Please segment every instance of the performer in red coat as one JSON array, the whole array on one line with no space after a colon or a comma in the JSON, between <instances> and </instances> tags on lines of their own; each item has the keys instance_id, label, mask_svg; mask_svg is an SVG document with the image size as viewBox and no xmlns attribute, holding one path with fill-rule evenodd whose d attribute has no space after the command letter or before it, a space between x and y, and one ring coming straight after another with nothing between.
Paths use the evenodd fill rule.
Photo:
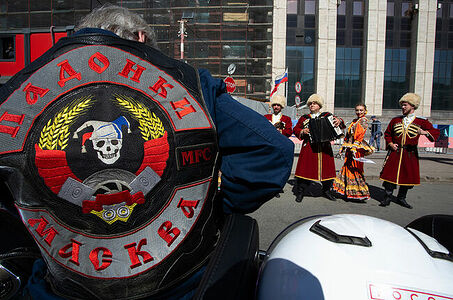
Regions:
<instances>
[{"instance_id":1,"label":"performer in red coat","mask_svg":"<svg viewBox=\"0 0 453 300\"><path fill-rule=\"evenodd\" d=\"M438 138L440 133L438 129L433 128L432 124L424 118L415 116L414 112L418 107L420 103L420 96L413 93L407 93L399 100L402 110L403 115L393 118L390 122L384 134L385 139L388 149L388 153L379 178L384 181L383 186L384 186L386 195L380 206L386 206L390 204L393 191L396 188L396 184L400 186L397 196L397 202L403 206L409 208L413 207L406 202L406 196L408 189L420 184L419 165L417 146L420 135L425 135L429 140L433 142Z\"/></svg>"},{"instance_id":2,"label":"performer in red coat","mask_svg":"<svg viewBox=\"0 0 453 300\"><path fill-rule=\"evenodd\" d=\"M285 97L280 95L274 95L271 100L271 105L273 110L273 114L266 114L265 116L284 136L289 137L293 134L292 126L292 122L291 118L287 116L282 114L282 109L285 107L286 101Z\"/></svg>"},{"instance_id":3,"label":"performer in red coat","mask_svg":"<svg viewBox=\"0 0 453 300\"><path fill-rule=\"evenodd\" d=\"M326 118L332 114L328 112L319 112L323 105L323 100L320 95L314 94L307 99L307 104L311 113L301 116L294 128L294 134L302 141L302 145L295 173L296 181L296 201L301 202L304 195L304 191L312 181L321 181L323 188L323 195L328 199L334 201L336 200L330 191L332 183L336 176L334 158L330 142L312 143L310 139L310 134L316 134L310 132L309 124L310 118ZM336 127L345 128L344 121L334 116L334 124Z\"/></svg>"}]
</instances>

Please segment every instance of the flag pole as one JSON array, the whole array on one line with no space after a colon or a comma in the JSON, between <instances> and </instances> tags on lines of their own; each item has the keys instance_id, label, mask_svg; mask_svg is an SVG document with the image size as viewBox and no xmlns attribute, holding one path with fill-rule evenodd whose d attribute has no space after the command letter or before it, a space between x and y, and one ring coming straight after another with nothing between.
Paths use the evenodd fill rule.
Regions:
<instances>
[{"instance_id":1,"label":"flag pole","mask_svg":"<svg viewBox=\"0 0 453 300\"><path fill-rule=\"evenodd\" d=\"M288 103L288 94L289 78L289 74L287 74L288 79L285 83L285 90L286 106ZM288 68L286 68L285 73L288 73Z\"/></svg>"}]
</instances>

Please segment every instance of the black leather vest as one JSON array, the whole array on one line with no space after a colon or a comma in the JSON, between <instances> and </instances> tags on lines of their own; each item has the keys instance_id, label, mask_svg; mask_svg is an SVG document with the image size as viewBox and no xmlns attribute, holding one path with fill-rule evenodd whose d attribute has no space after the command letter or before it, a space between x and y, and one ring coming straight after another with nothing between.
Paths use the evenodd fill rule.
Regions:
<instances>
[{"instance_id":1,"label":"black leather vest","mask_svg":"<svg viewBox=\"0 0 453 300\"><path fill-rule=\"evenodd\" d=\"M102 35L83 35L63 39L41 57L9 81L0 91L0 172L9 176L8 182L23 222L39 246L48 267L48 279L55 293L72 299L135 299L167 291L198 270L207 260L216 242L221 215L220 208L214 201L217 184L218 147L216 131L203 99L197 71L188 65L170 58L140 43Z\"/></svg>"}]
</instances>

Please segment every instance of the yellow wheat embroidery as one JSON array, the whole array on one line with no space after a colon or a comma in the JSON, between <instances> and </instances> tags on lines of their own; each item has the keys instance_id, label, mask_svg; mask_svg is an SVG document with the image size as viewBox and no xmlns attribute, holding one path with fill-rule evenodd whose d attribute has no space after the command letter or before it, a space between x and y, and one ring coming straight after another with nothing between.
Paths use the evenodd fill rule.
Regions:
<instances>
[{"instance_id":1,"label":"yellow wheat embroidery","mask_svg":"<svg viewBox=\"0 0 453 300\"><path fill-rule=\"evenodd\" d=\"M115 99L121 107L131 113L134 119L136 119L139 123L138 128L141 130L142 138L146 141L162 137L165 133L165 129L160 119L156 116L154 112L150 112L149 109L133 99L133 98L125 96L116 95Z\"/></svg>"},{"instance_id":2,"label":"yellow wheat embroidery","mask_svg":"<svg viewBox=\"0 0 453 300\"><path fill-rule=\"evenodd\" d=\"M42 130L39 138L38 146L43 150L64 150L67 146L70 134L69 127L77 118L81 114L91 107L93 99L89 96L73 102L72 104L64 108L63 110L56 114L54 118L49 120Z\"/></svg>"}]
</instances>

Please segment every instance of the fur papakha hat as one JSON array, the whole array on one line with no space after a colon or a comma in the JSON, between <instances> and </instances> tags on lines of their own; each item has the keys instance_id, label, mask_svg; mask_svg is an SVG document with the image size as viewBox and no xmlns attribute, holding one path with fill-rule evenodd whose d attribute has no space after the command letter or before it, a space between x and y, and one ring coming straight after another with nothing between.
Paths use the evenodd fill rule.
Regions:
<instances>
[{"instance_id":1,"label":"fur papakha hat","mask_svg":"<svg viewBox=\"0 0 453 300\"><path fill-rule=\"evenodd\" d=\"M271 99L271 106L275 104L276 104L280 105L283 109L285 106L286 102L286 98L284 96L278 95L273 95L273 97Z\"/></svg>"},{"instance_id":2,"label":"fur papakha hat","mask_svg":"<svg viewBox=\"0 0 453 300\"><path fill-rule=\"evenodd\" d=\"M321 96L317 94L312 94L308 99L306 104L307 104L308 107L312 102L317 103L322 109L323 104L323 100L322 96Z\"/></svg>"},{"instance_id":3,"label":"fur papakha hat","mask_svg":"<svg viewBox=\"0 0 453 300\"><path fill-rule=\"evenodd\" d=\"M402 102L406 102L412 105L416 110L419 106L421 101L421 97L418 95L414 93L405 93L407 94L403 95L399 101L400 106Z\"/></svg>"}]
</instances>

